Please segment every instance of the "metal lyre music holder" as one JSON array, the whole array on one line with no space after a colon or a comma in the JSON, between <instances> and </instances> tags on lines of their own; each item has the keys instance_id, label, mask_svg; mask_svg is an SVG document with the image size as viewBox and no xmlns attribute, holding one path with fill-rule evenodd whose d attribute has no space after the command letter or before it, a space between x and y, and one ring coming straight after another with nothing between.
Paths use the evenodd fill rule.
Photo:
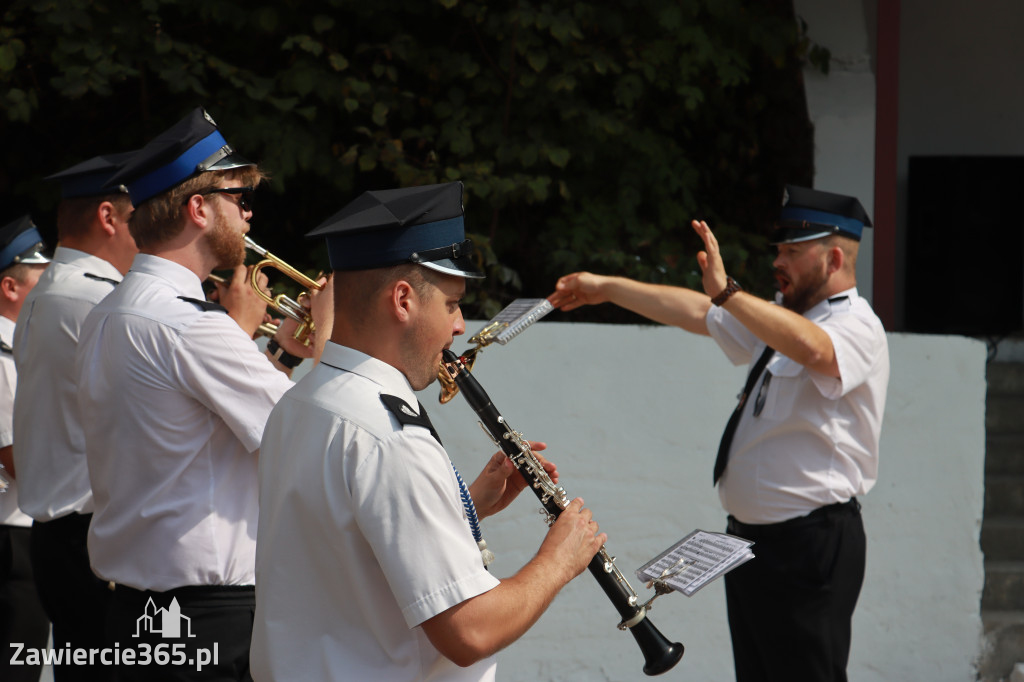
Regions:
<instances>
[{"instance_id":1,"label":"metal lyre music holder","mask_svg":"<svg viewBox=\"0 0 1024 682\"><path fill-rule=\"evenodd\" d=\"M515 300L504 309L468 340L472 347L461 354L461 358L468 371L472 370L477 355L484 348L494 342L504 345L532 324L555 308L545 299L524 299ZM446 404L458 393L459 388L443 368L439 368L438 377L441 387L439 398L440 404Z\"/></svg>"}]
</instances>

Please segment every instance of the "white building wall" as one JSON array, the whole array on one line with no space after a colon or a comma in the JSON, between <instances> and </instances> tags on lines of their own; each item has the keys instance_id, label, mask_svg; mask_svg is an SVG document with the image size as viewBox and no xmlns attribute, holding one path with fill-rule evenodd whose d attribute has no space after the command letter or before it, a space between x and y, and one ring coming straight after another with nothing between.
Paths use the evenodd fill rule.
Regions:
<instances>
[{"instance_id":1,"label":"white building wall","mask_svg":"<svg viewBox=\"0 0 1024 682\"><path fill-rule=\"evenodd\" d=\"M582 496L609 537L607 547L641 596L651 595L632 575L636 568L695 528L721 532L725 521L710 476L719 438L746 372L729 364L711 340L672 328L540 322L505 347L491 346L480 355L474 373L510 424L530 439L546 441L570 497ZM879 484L862 499L869 542L867 577L855 618L849 679L858 682L890 682L894 680L974 680L972 663L980 650L980 598L984 574L978 541L983 501L985 345L963 337L890 335L892 373L883 433ZM630 636L615 629L618 616L588 571L565 589L529 634L500 655L498 680L623 681L643 679L641 654ZM650 618L666 636L686 646L681 663L662 679L732 680L732 664L722 582L718 580L690 598L675 593L658 599ZM508 509L483 523L484 536L498 557L492 569L499 578L511 575L534 554L546 530L535 497L527 491ZM420 395L462 475L472 480L494 449L461 396L440 407L434 386Z\"/></svg>"},{"instance_id":2,"label":"white building wall","mask_svg":"<svg viewBox=\"0 0 1024 682\"><path fill-rule=\"evenodd\" d=\"M874 204L875 81L871 63L872 49L863 0L795 0L795 12L807 22L809 39L831 51L830 73L826 75L814 69L805 69L805 87L810 117L815 129L815 188L858 197L875 223ZM873 251L874 229L865 229L857 266L858 291L869 301L873 300ZM893 225L876 225L876 229L893 230Z\"/></svg>"}]
</instances>

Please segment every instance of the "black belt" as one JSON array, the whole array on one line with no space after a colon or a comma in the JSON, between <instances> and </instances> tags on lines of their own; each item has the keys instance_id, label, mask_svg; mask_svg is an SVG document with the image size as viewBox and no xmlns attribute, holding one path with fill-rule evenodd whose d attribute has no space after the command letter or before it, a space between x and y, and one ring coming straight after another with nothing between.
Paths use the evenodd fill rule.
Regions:
<instances>
[{"instance_id":1,"label":"black belt","mask_svg":"<svg viewBox=\"0 0 1024 682\"><path fill-rule=\"evenodd\" d=\"M234 603L248 603L254 599L255 589L254 585L210 585L182 586L164 591L140 590L126 585L111 582L110 586L117 598L143 601L151 597L158 597L164 600L175 598L183 605L198 602L211 602L227 604Z\"/></svg>"},{"instance_id":2,"label":"black belt","mask_svg":"<svg viewBox=\"0 0 1024 682\"><path fill-rule=\"evenodd\" d=\"M837 503L820 507L806 515L775 523L763 524L749 524L741 522L729 515L727 528L728 532L745 537L749 539L759 535L763 537L827 521L842 516L859 514L861 506L854 496L847 502Z\"/></svg>"}]
</instances>

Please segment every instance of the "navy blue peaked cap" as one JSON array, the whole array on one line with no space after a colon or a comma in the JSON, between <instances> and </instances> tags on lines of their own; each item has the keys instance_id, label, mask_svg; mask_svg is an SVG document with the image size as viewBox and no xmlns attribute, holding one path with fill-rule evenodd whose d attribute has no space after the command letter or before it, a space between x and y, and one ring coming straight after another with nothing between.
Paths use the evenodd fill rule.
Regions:
<instances>
[{"instance_id":1,"label":"navy blue peaked cap","mask_svg":"<svg viewBox=\"0 0 1024 682\"><path fill-rule=\"evenodd\" d=\"M50 259L45 250L45 244L31 217L27 214L0 228L0 270L19 264L42 264L49 263Z\"/></svg>"},{"instance_id":2,"label":"navy blue peaked cap","mask_svg":"<svg viewBox=\"0 0 1024 682\"><path fill-rule=\"evenodd\" d=\"M212 117L202 108L198 107L180 121L144 146L111 179L111 183L121 183L127 185L132 201L135 206L179 184L189 178L203 172L256 165L238 154L224 139Z\"/></svg>"},{"instance_id":3,"label":"navy blue peaked cap","mask_svg":"<svg viewBox=\"0 0 1024 682\"><path fill-rule=\"evenodd\" d=\"M46 177L45 180L59 181L61 189L61 198L65 199L123 193L128 194L128 189L124 184L111 185L110 180L137 151L122 153L100 155L75 165L67 169Z\"/></svg>"},{"instance_id":4,"label":"navy blue peaked cap","mask_svg":"<svg viewBox=\"0 0 1024 682\"><path fill-rule=\"evenodd\" d=\"M365 192L309 233L306 237L326 237L331 268L337 271L371 269L406 263L417 263L434 270L452 275L470 278L485 277L477 264L472 242L466 238L464 228L463 185L460 181L441 184Z\"/></svg>"},{"instance_id":5,"label":"navy blue peaked cap","mask_svg":"<svg viewBox=\"0 0 1024 682\"><path fill-rule=\"evenodd\" d=\"M854 197L791 185L787 185L784 192L782 209L771 240L772 245L807 241L836 234L860 241L864 227L871 227L871 221L861 203Z\"/></svg>"}]
</instances>

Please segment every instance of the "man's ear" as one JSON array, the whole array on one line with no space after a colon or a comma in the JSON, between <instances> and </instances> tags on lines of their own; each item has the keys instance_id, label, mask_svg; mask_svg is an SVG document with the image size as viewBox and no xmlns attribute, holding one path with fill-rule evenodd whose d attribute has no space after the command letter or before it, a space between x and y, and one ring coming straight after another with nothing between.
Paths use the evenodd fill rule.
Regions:
<instances>
[{"instance_id":1,"label":"man's ear","mask_svg":"<svg viewBox=\"0 0 1024 682\"><path fill-rule=\"evenodd\" d=\"M827 251L827 273L830 275L836 272L841 271L845 262L845 254L840 246L832 246Z\"/></svg>"},{"instance_id":2,"label":"man's ear","mask_svg":"<svg viewBox=\"0 0 1024 682\"><path fill-rule=\"evenodd\" d=\"M188 199L182 209L187 219L194 223L201 228L205 229L212 219L212 212L213 208L211 202L207 201L205 196L198 194L193 194Z\"/></svg>"},{"instance_id":3,"label":"man's ear","mask_svg":"<svg viewBox=\"0 0 1024 682\"><path fill-rule=\"evenodd\" d=\"M8 275L9 276L0 277L0 295L5 300L12 302L18 300L20 284L15 278Z\"/></svg>"},{"instance_id":4,"label":"man's ear","mask_svg":"<svg viewBox=\"0 0 1024 682\"><path fill-rule=\"evenodd\" d=\"M100 203L96 210L97 212L97 217L102 225L104 231L108 237L113 237L116 231L114 221L117 217L117 209L110 201L105 201Z\"/></svg>"},{"instance_id":5,"label":"man's ear","mask_svg":"<svg viewBox=\"0 0 1024 682\"><path fill-rule=\"evenodd\" d=\"M395 315L400 321L405 322L409 320L412 316L415 304L415 290L410 283L405 280L398 280L392 285L390 301L392 310Z\"/></svg>"}]
</instances>

